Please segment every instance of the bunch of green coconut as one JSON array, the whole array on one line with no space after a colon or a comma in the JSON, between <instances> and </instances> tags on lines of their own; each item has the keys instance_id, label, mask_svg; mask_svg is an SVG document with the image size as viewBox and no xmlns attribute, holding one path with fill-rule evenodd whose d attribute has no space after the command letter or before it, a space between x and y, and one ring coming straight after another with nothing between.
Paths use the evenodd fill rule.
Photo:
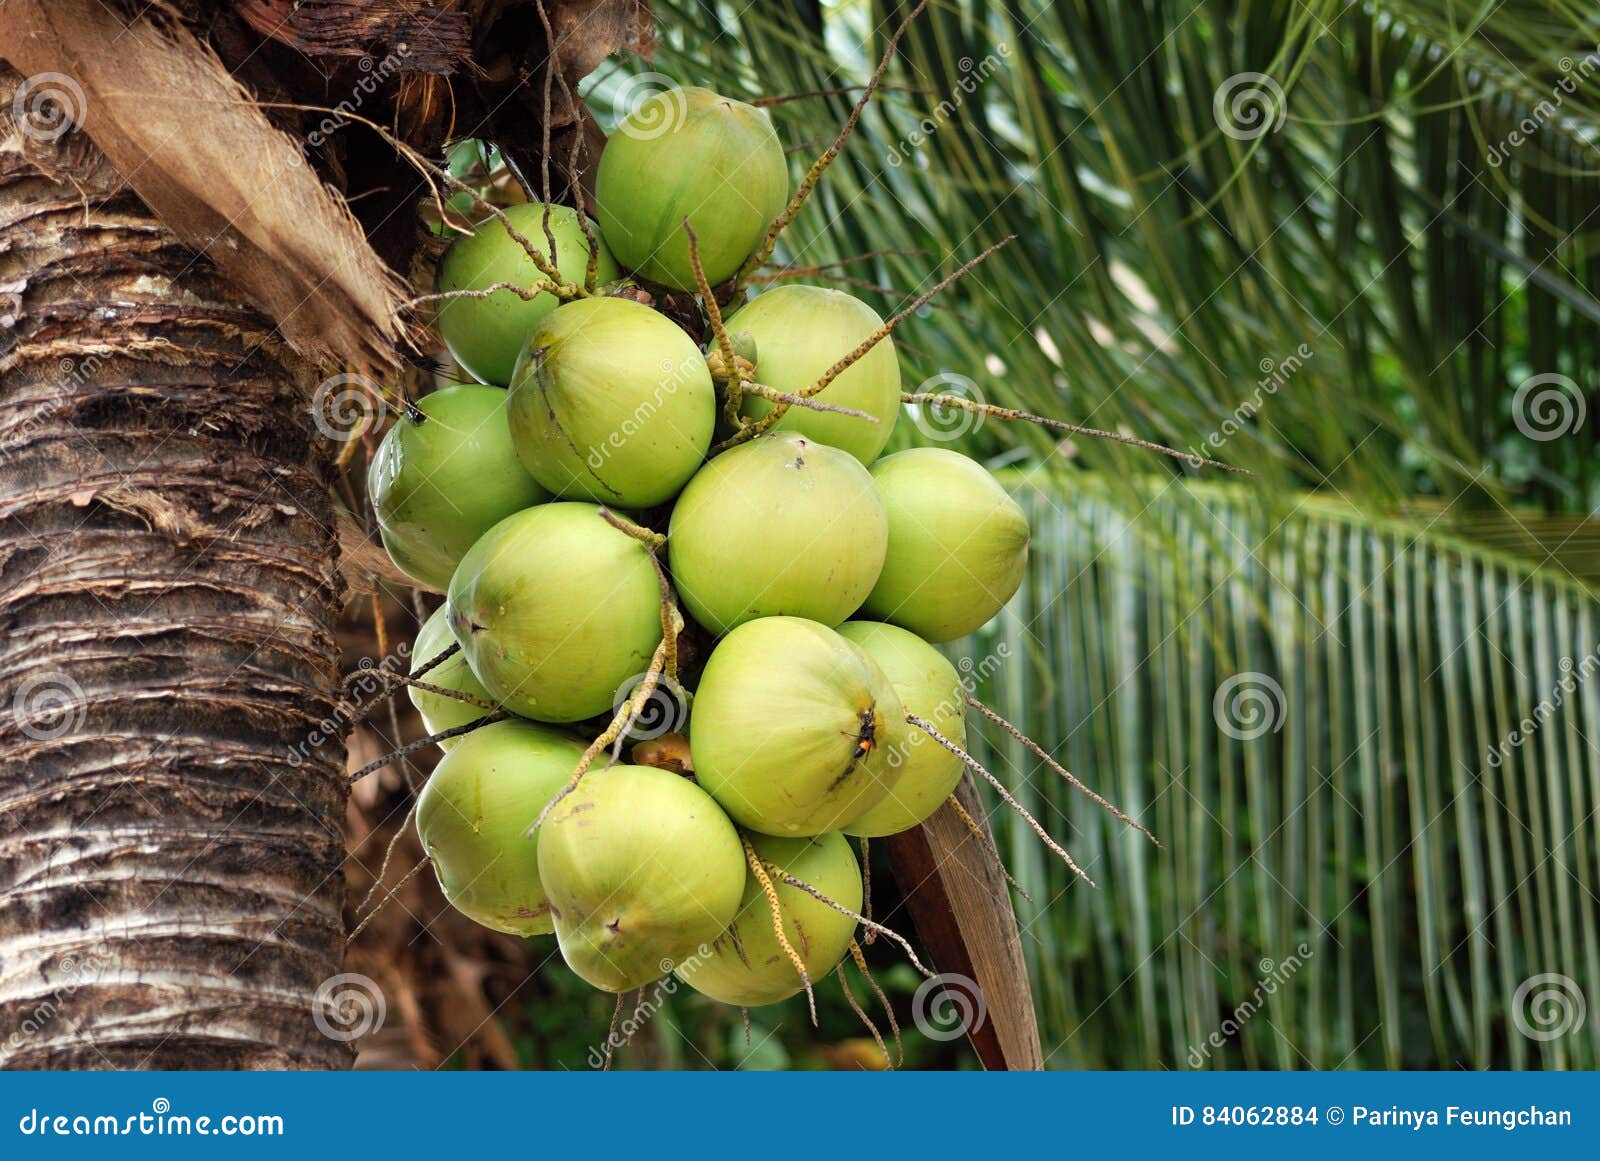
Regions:
<instances>
[{"instance_id":1,"label":"bunch of green coconut","mask_svg":"<svg viewBox=\"0 0 1600 1161\"><path fill-rule=\"evenodd\" d=\"M437 276L437 325L452 357L479 384L445 387L408 404L371 461L369 488L385 547L405 573L448 596L416 638L407 685L423 721L445 751L417 803L417 829L447 899L464 914L497 931L556 935L565 963L594 987L621 994L674 972L693 989L730 1005L768 1005L804 990L851 955L863 908L863 877L852 842L915 828L948 801L969 764L964 722L969 690L940 648L986 624L1019 588L1029 552L1025 513L983 466L953 450L923 446L881 457L905 405L891 328L862 300L835 289L781 282L752 297L747 287L816 174L792 202L784 153L764 110L691 87L655 95L610 137L599 163L593 221L569 207L532 202L494 211L444 252Z\"/></svg>"}]
</instances>

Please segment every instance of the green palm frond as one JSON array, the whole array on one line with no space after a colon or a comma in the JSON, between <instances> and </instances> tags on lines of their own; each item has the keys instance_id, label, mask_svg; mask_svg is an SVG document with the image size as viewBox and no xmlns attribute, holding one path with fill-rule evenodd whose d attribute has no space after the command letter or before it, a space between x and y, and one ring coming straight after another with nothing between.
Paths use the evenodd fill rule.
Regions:
<instances>
[{"instance_id":1,"label":"green palm frond","mask_svg":"<svg viewBox=\"0 0 1600 1161\"><path fill-rule=\"evenodd\" d=\"M785 257L807 266L874 251L897 251L848 272L889 289L873 300L890 309L993 239L1014 232L1020 241L905 331L903 348L914 376L967 375L993 400L1191 448L1218 434L1224 458L1262 473L1269 488L1330 487L1367 505L1422 491L1475 510L1521 495L1570 511L1587 511L1595 470L1583 449L1596 417L1567 439L1528 440L1512 420L1514 390L1533 374L1564 375L1586 404L1596 388L1596 231L1600 226L1600 84L1569 84L1600 70L1593 10L1531 0L1466 8L1443 0L1384 3L1150 3L939 0L913 28L885 94L792 233ZM862 78L871 66L850 38L886 29L907 5L828 4L820 33L772 2L745 8L669 3L658 68L745 95L812 92ZM848 96L778 105L785 138L813 156L844 116ZM1131 452L1079 439L1067 459L1126 473ZM1053 450L1037 432L987 430L978 446Z\"/></svg>"},{"instance_id":2,"label":"green palm frond","mask_svg":"<svg viewBox=\"0 0 1600 1161\"><path fill-rule=\"evenodd\" d=\"M986 733L983 753L1101 886L1086 890L997 805L991 817L1009 839L1008 863L1038 903L1017 902L1051 1063L1057 1067L1593 1067L1600 1058L1600 1010L1550 1040L1533 993L1562 987L1570 997L1600 995L1600 749L1600 603L1592 590L1409 521L1375 522L1341 504L1307 500L1292 511L1266 551L1262 507L1244 487L1148 485L1146 516L1131 523L1100 485L1067 492L1040 480L1020 487L1037 535L1029 582L989 633L962 645L988 701L1032 736L1056 741L1065 766L1152 828L1165 845L1158 849L1077 796L1003 734ZM1217 537L1238 543L1236 558L1216 555Z\"/></svg>"}]
</instances>

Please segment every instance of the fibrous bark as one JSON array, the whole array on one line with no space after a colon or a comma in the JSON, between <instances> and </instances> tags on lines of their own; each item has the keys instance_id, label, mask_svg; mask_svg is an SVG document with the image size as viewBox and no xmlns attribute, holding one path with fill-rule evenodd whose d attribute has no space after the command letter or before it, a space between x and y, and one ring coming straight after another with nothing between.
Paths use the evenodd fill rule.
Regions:
<instances>
[{"instance_id":1,"label":"fibrous bark","mask_svg":"<svg viewBox=\"0 0 1600 1161\"><path fill-rule=\"evenodd\" d=\"M0 119L0 1065L15 1067L342 1067L350 1049L315 1003L319 986L341 970L343 759L334 632L339 593L336 538L324 452L308 415L309 380L269 321L153 217L76 129L52 138ZM0 111L10 109L19 76L0 63Z\"/></svg>"}]
</instances>

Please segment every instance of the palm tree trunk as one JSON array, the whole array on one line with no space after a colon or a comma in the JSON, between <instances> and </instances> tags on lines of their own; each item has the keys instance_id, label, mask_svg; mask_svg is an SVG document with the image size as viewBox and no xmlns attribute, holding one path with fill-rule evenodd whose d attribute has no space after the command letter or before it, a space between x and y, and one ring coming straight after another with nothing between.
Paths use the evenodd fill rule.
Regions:
<instances>
[{"instance_id":1,"label":"palm tree trunk","mask_svg":"<svg viewBox=\"0 0 1600 1161\"><path fill-rule=\"evenodd\" d=\"M313 999L342 962L344 758L333 625L341 596L326 455L307 416L308 378L270 324L150 215L80 132L32 134L5 123L0 134L0 1066L64 1068L347 1067L350 1045L320 1032ZM10 109L19 76L0 62L0 111Z\"/></svg>"}]
</instances>

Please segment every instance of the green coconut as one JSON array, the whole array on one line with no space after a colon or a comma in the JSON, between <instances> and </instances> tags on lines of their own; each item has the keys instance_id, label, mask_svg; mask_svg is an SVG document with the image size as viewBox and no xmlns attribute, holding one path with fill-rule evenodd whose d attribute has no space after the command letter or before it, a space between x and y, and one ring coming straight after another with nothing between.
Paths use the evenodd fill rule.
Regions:
<instances>
[{"instance_id":1,"label":"green coconut","mask_svg":"<svg viewBox=\"0 0 1600 1161\"><path fill-rule=\"evenodd\" d=\"M910 728L887 676L867 655L825 624L788 616L760 618L737 627L715 647L701 677L691 716L690 745L696 778L734 820L751 829L779 836L815 835L845 827L886 796L898 772L888 756L903 744Z\"/></svg>"},{"instance_id":2,"label":"green coconut","mask_svg":"<svg viewBox=\"0 0 1600 1161\"><path fill-rule=\"evenodd\" d=\"M897 624L934 643L951 642L988 622L1018 590L1026 568L1030 531L1024 511L985 468L966 456L948 449L918 448L888 456L873 466L872 474L889 516L889 547L881 574L861 610L864 616Z\"/></svg>"},{"instance_id":3,"label":"green coconut","mask_svg":"<svg viewBox=\"0 0 1600 1161\"><path fill-rule=\"evenodd\" d=\"M694 619L720 635L756 617L789 614L836 626L857 609L877 580L887 543L886 518L871 477L854 457L796 433L786 432L759 437L717 456L689 481L673 510L668 539L669 557L678 592Z\"/></svg>"},{"instance_id":4,"label":"green coconut","mask_svg":"<svg viewBox=\"0 0 1600 1161\"><path fill-rule=\"evenodd\" d=\"M813 286L786 284L758 296L726 320L726 330L750 336L756 350L756 378L760 383L791 393L803 392L884 324L873 308L847 293ZM835 379L817 396L819 400L867 412L880 420L875 424L858 417L791 406L775 427L793 430L854 455L864 464L871 464L886 446L900 411L901 378L893 339L886 337ZM745 397L741 409L746 416L759 417L773 410L773 402L752 394Z\"/></svg>"},{"instance_id":5,"label":"green coconut","mask_svg":"<svg viewBox=\"0 0 1600 1161\"><path fill-rule=\"evenodd\" d=\"M637 302L620 298L590 298L569 303L548 314L534 330L514 373L509 399L509 425L518 456L532 477L559 496L633 508L651 507L674 497L704 461L713 434L717 404L705 357L685 332L665 316Z\"/></svg>"},{"instance_id":6,"label":"green coconut","mask_svg":"<svg viewBox=\"0 0 1600 1161\"><path fill-rule=\"evenodd\" d=\"M645 545L605 522L593 504L551 503L516 513L491 529L468 551L451 582L447 605L450 626L474 675L493 698L520 715L545 722L572 722L609 711L620 686L645 672L661 638L660 593L655 569Z\"/></svg>"},{"instance_id":7,"label":"green coconut","mask_svg":"<svg viewBox=\"0 0 1600 1161\"><path fill-rule=\"evenodd\" d=\"M747 870L739 835L715 802L692 782L676 774L651 767L618 765L589 772L574 792L555 807L541 828L538 855L540 875L550 900L558 942L565 961L585 981L606 991L623 992L658 979L717 938L737 913Z\"/></svg>"},{"instance_id":8,"label":"green coconut","mask_svg":"<svg viewBox=\"0 0 1600 1161\"><path fill-rule=\"evenodd\" d=\"M733 276L783 210L789 197L789 177L784 151L765 110L691 86L654 94L629 115L605 143L596 178L596 212L603 236L620 262L645 280L683 291L696 288L684 223L686 217L696 233L701 264L709 283L714 286Z\"/></svg>"},{"instance_id":9,"label":"green coconut","mask_svg":"<svg viewBox=\"0 0 1600 1161\"><path fill-rule=\"evenodd\" d=\"M538 836L527 838L526 830L569 778L584 752L582 744L560 732L525 721L505 720L469 732L440 760L419 796L416 814L417 831L448 902L472 920L496 930L521 935L545 934L555 930L538 866Z\"/></svg>"},{"instance_id":10,"label":"green coconut","mask_svg":"<svg viewBox=\"0 0 1600 1161\"><path fill-rule=\"evenodd\" d=\"M692 956L679 965L676 975L693 989L720 1002L747 1007L776 1003L800 991L805 985L775 933L770 904L755 875L748 876L738 914L725 932L713 942L707 955ZM853 912L862 910L863 881L856 855L844 837L836 832L813 838L791 839L752 835L752 845L762 861L776 866ZM778 899L785 937L804 963L809 981L817 984L843 959L855 934L856 921L799 888L788 885L769 869Z\"/></svg>"},{"instance_id":11,"label":"green coconut","mask_svg":"<svg viewBox=\"0 0 1600 1161\"><path fill-rule=\"evenodd\" d=\"M449 351L467 372L484 383L507 385L523 346L541 319L556 307L558 300L547 291L527 300L510 290L500 290L482 298L446 299L439 304L436 323ZM481 291L502 282L528 288L545 279L523 245L513 238L502 220L492 217L477 225L475 234L456 239L441 257L436 282L437 292ZM549 207L548 228L555 241L555 264L563 279L581 285L586 277L590 250L574 209L558 205ZM552 249L546 229L546 203L528 202L503 209L512 229L548 259ZM602 282L614 281L619 273L614 259L595 233L599 250L598 279Z\"/></svg>"},{"instance_id":12,"label":"green coconut","mask_svg":"<svg viewBox=\"0 0 1600 1161\"><path fill-rule=\"evenodd\" d=\"M851 621L837 631L871 657L884 672L905 710L934 726L945 737L965 749L965 689L953 665L937 650L913 633L898 626L876 622ZM847 826L847 833L874 838L899 833L921 823L942 805L960 782L965 769L961 760L918 727L912 727L902 745L889 752L890 762L900 773L886 796Z\"/></svg>"},{"instance_id":13,"label":"green coconut","mask_svg":"<svg viewBox=\"0 0 1600 1161\"><path fill-rule=\"evenodd\" d=\"M460 559L483 532L510 514L549 499L549 493L524 470L514 453L506 416L506 392L500 388L474 385L447 388L422 397L386 434L368 470L368 488L385 548L398 566L417 581L443 591Z\"/></svg>"},{"instance_id":14,"label":"green coconut","mask_svg":"<svg viewBox=\"0 0 1600 1161\"><path fill-rule=\"evenodd\" d=\"M478 705L409 685L408 695L429 734L435 734L470 723L492 711ZM413 674L456 644L449 625L446 607L441 605L421 627L412 648L410 669ZM463 654L459 651L426 672L420 679L432 685L484 699L490 696L472 673ZM457 737L439 741L441 748L448 750L463 739Z\"/></svg>"}]
</instances>

